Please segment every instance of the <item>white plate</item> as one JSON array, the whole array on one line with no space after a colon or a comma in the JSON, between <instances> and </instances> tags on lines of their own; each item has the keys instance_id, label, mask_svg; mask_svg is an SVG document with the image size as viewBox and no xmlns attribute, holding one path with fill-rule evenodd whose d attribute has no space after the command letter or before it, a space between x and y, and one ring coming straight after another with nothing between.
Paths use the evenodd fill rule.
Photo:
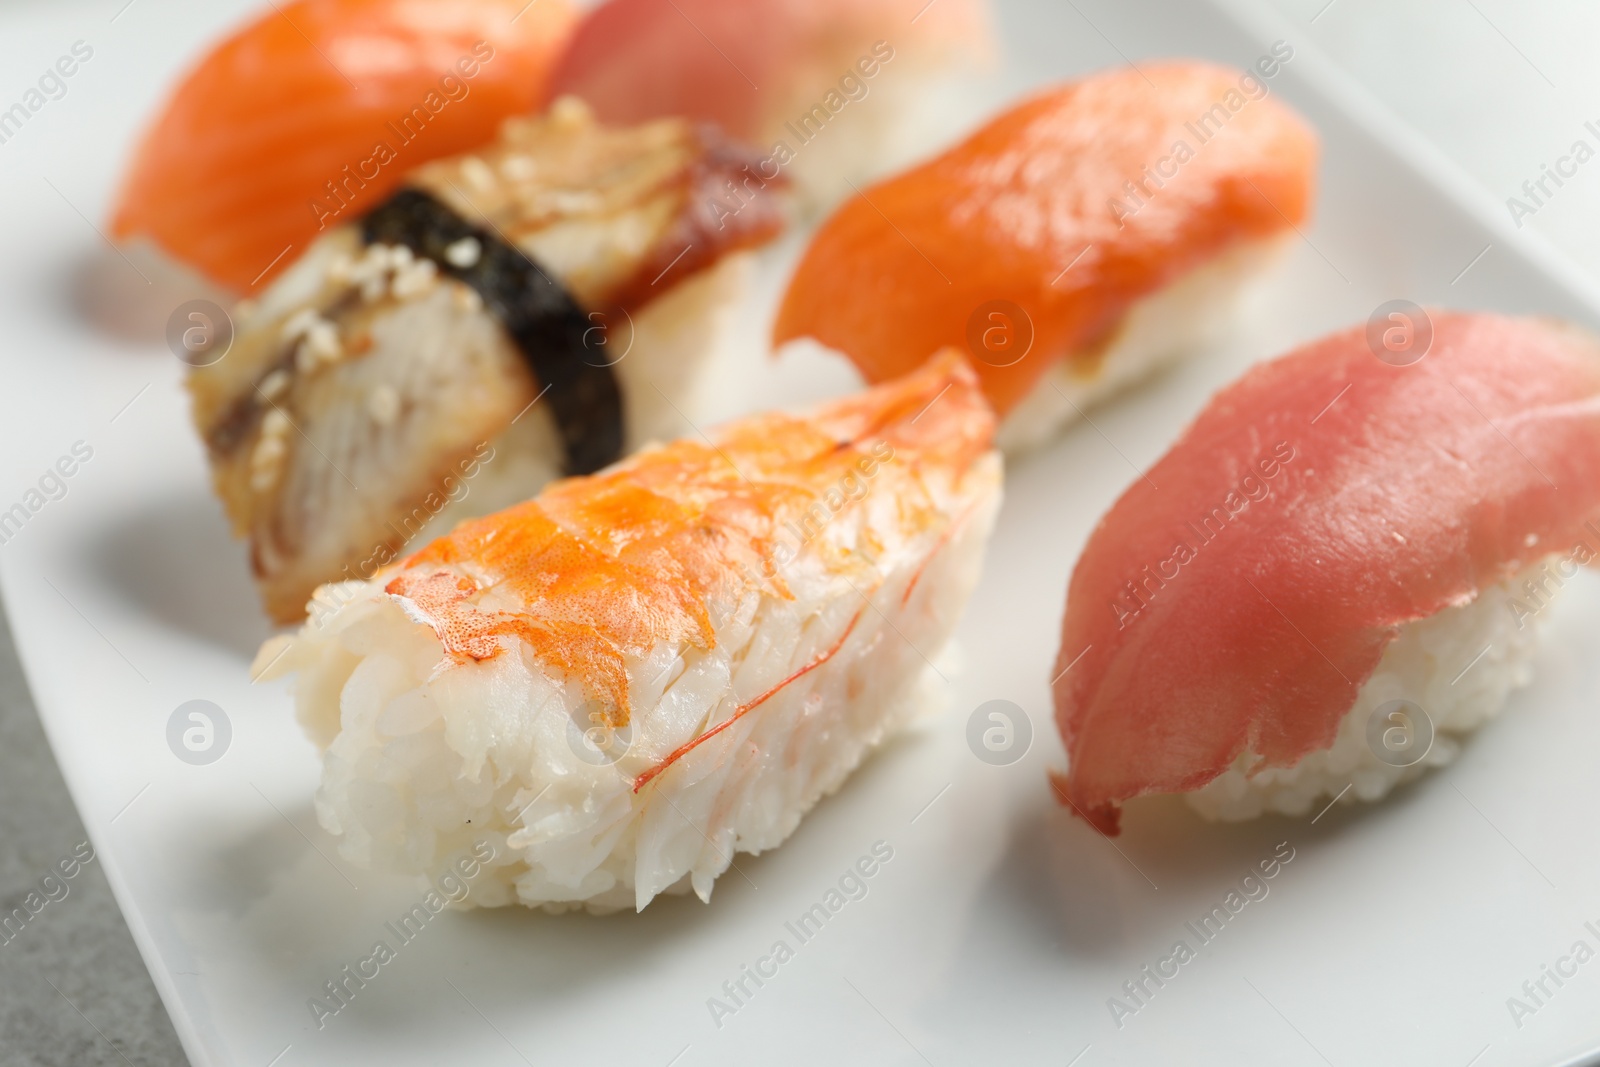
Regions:
<instances>
[{"instance_id":1,"label":"white plate","mask_svg":"<svg viewBox=\"0 0 1600 1067\"><path fill-rule=\"evenodd\" d=\"M347 868L310 811L319 766L279 687L250 687L244 667L267 629L207 484L171 356L110 341L85 325L71 303L77 265L104 251L94 231L131 138L174 72L237 14L236 5L109 0L92 8L42 4L8 10L0 38L5 104L80 37L95 57L0 153L0 279L5 369L1 510L81 439L94 456L0 553L12 625L51 742L123 909L190 1056L197 1064L666 1063L1443 1064L1548 1064L1600 1047L1600 962L1590 962L1518 1027L1506 1002L1600 922L1600 862L1587 813L1600 809L1594 634L1600 631L1600 584L1587 576L1553 613L1535 684L1449 768L1375 808L1233 826L1207 826L1177 803L1136 804L1114 846L1055 808L1044 772L1062 762L1046 691L1067 574L1092 523L1221 383L1291 343L1360 319L1388 298L1566 315L1600 327L1600 302L1566 265L1508 231L1503 214L1344 84L1304 41L1261 16L1178 2L1003 3L1007 55L995 96L1128 57L1191 53L1245 65L1286 37L1297 54L1271 86L1318 125L1326 147L1319 215L1256 316L1219 352L1122 401L1012 473L986 576L959 633L966 666L951 686L949 708L897 740L807 818L790 842L723 878L709 908L692 899L659 900L640 916L554 918L515 910L440 917L320 1031L306 1002L419 897L415 884ZM1119 1029L1106 1004L1282 841L1295 851L1264 900L1253 903ZM895 853L869 886L718 1028L706 1005L878 840ZM838 389L847 379L817 360L760 361L750 354L725 398L730 410ZM1036 737L1026 759L1003 769L979 763L963 741L968 712L994 697L1015 701L1029 712ZM175 759L164 736L173 709L199 697L225 708L234 736L222 761L198 768ZM754 352L772 291L746 322ZM797 245L771 263L774 290Z\"/></svg>"}]
</instances>

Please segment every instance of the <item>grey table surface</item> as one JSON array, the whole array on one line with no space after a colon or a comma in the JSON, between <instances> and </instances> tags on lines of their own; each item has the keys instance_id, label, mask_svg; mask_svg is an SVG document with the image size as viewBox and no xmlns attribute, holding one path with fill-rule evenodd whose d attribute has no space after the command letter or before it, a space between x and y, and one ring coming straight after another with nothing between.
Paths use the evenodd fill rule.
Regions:
<instances>
[{"instance_id":1,"label":"grey table surface","mask_svg":"<svg viewBox=\"0 0 1600 1067\"><path fill-rule=\"evenodd\" d=\"M1343 65L1361 84L1500 199L1518 198L1534 212L1518 212L1523 223L1591 271L1600 272L1600 166L1583 171L1534 204L1523 189L1582 138L1595 141L1583 123L1600 119L1600 66L1592 60L1592 42L1600 38L1600 9L1574 0L1314 0L1272 0L1294 42L1322 49ZM0 1065L98 1067L183 1064L184 1054L100 870L93 862L68 883L67 896L46 906L18 935L0 946ZM86 838L43 734L4 621L0 618L0 914L20 906L54 864Z\"/></svg>"},{"instance_id":2,"label":"grey table surface","mask_svg":"<svg viewBox=\"0 0 1600 1067\"><path fill-rule=\"evenodd\" d=\"M98 864L92 862L66 883L67 895L49 902L12 939L0 946L0 1062L7 1066L98 1067L182 1064L187 1060ZM9 629L0 617L0 914L10 914L57 864L87 839L45 738L14 651Z\"/></svg>"}]
</instances>

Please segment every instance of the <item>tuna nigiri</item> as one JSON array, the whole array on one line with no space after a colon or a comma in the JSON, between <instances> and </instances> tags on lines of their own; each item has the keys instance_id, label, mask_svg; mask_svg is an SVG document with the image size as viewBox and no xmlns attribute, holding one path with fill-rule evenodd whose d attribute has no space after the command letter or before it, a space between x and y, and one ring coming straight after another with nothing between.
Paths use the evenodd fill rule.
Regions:
<instances>
[{"instance_id":1,"label":"tuna nigiri","mask_svg":"<svg viewBox=\"0 0 1600 1067\"><path fill-rule=\"evenodd\" d=\"M580 26L553 79L554 91L584 97L607 122L636 122L669 114L708 120L770 151L754 178L785 172L817 203L838 198L850 184L923 147L933 128L947 129L962 101L949 98L961 83L957 71L985 66L994 48L986 0L716 0L610 0L593 10ZM751 196L758 187L747 184L736 196Z\"/></svg>"},{"instance_id":2,"label":"tuna nigiri","mask_svg":"<svg viewBox=\"0 0 1600 1067\"><path fill-rule=\"evenodd\" d=\"M1116 832L1121 802L1148 793L1184 793L1203 814L1225 818L1306 811L1318 795L1370 800L1456 754L1456 738L1498 712L1511 688L1528 680L1537 624L1556 589L1600 552L1600 342L1554 321L1436 312L1426 356L1404 367L1379 360L1360 329L1336 334L1255 369L1216 396L1173 448L1124 494L1097 526L1071 578L1054 685L1056 718L1069 754L1068 772L1056 785L1063 801L1107 832Z\"/></svg>"},{"instance_id":3,"label":"tuna nigiri","mask_svg":"<svg viewBox=\"0 0 1600 1067\"><path fill-rule=\"evenodd\" d=\"M699 421L698 393L723 320L747 274L739 250L768 241L783 225L774 197L718 227L703 203L750 155L712 128L670 119L624 128L603 127L576 98L561 98L544 117L509 120L493 146L423 167L389 199L325 235L240 320L238 337L227 357L190 374L195 423L207 446L215 483L238 532L250 538L253 565L268 612L282 622L301 620L313 589L326 582L369 577L413 544L424 544L459 520L523 501L557 475L591 473L648 441L677 437Z\"/></svg>"},{"instance_id":4,"label":"tuna nigiri","mask_svg":"<svg viewBox=\"0 0 1600 1067\"><path fill-rule=\"evenodd\" d=\"M497 859L473 884L468 904L641 909L658 893L691 889L705 900L738 851L756 853L782 843L813 803L836 788L876 743L926 703L925 681L975 582L1000 495L1000 459L991 447L993 417L971 373L952 352L906 378L803 414L753 416L701 438L654 447L597 475L555 483L535 500L464 525L371 580L326 587L306 628L262 647L257 673L295 673L299 719L326 755L316 811L350 861L422 873L464 848L486 841Z\"/></svg>"},{"instance_id":5,"label":"tuna nigiri","mask_svg":"<svg viewBox=\"0 0 1600 1067\"><path fill-rule=\"evenodd\" d=\"M976 359L985 391L1004 419L999 440L1008 450L1038 443L1098 399L1198 345L1225 322L1244 285L1272 260L1270 252L1306 218L1311 206L1317 142L1303 121L1268 95L1266 80L1293 51L1281 43L1247 74L1198 62L1168 62L1106 72L1040 94L1007 112L945 154L853 197L823 225L794 274L775 324L776 343L809 337L846 354L870 382L900 375L942 344L963 347Z\"/></svg>"},{"instance_id":6,"label":"tuna nigiri","mask_svg":"<svg viewBox=\"0 0 1600 1067\"><path fill-rule=\"evenodd\" d=\"M287 268L317 234L384 200L417 165L491 141L502 119L526 112L543 101L551 68L577 21L576 9L566 0L295 0L273 8L214 48L180 83L139 143L113 212L112 232L120 242L143 238L212 281L242 294Z\"/></svg>"}]
</instances>

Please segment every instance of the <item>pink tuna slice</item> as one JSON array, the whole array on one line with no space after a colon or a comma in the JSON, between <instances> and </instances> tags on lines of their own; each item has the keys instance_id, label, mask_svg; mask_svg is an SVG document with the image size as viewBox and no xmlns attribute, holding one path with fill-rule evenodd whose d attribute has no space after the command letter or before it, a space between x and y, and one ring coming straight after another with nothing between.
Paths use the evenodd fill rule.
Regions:
<instances>
[{"instance_id":1,"label":"pink tuna slice","mask_svg":"<svg viewBox=\"0 0 1600 1067\"><path fill-rule=\"evenodd\" d=\"M1165 456L1129 488L1095 528L1071 578L1053 689L1058 724L1069 755L1069 771L1053 781L1058 797L1104 833L1118 832L1120 803L1138 795L1192 791L1224 773L1243 752L1261 757L1255 768L1286 767L1333 743L1340 722L1401 626L1469 602L1482 590L1551 552L1599 545L1600 477L1600 343L1575 328L1553 321L1435 311L1431 346L1420 361L1402 366L1378 359L1361 328L1335 334L1254 369L1218 394Z\"/></svg>"},{"instance_id":2,"label":"pink tuna slice","mask_svg":"<svg viewBox=\"0 0 1600 1067\"><path fill-rule=\"evenodd\" d=\"M795 119L847 74L862 80L856 65L865 59L875 75L883 58L903 51L930 62L949 50L986 48L989 35L987 7L983 0L944 0L929 7L924 0L612 0L596 8L581 25L555 75L552 94L572 93L585 99L604 122L638 122L664 115L711 121L743 140L777 136L785 119Z\"/></svg>"}]
</instances>

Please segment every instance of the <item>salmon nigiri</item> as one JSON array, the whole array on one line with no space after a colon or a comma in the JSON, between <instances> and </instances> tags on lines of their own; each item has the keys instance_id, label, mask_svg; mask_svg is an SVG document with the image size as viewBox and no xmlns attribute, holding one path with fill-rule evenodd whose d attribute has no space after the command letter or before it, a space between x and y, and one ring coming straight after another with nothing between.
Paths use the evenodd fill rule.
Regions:
<instances>
[{"instance_id":1,"label":"salmon nigiri","mask_svg":"<svg viewBox=\"0 0 1600 1067\"><path fill-rule=\"evenodd\" d=\"M1380 360L1361 329L1336 334L1255 369L1216 396L1170 451L1124 494L1096 528L1071 578L1054 690L1057 722L1069 753L1069 771L1056 785L1063 801L1107 832L1116 832L1121 802L1149 793L1183 793L1209 817L1246 818L1267 811L1303 814L1319 795L1370 800L1456 754L1456 737L1496 714L1512 687L1527 682L1538 623L1555 592L1600 553L1600 341L1553 321L1440 312L1417 322L1407 358Z\"/></svg>"},{"instance_id":2,"label":"salmon nigiri","mask_svg":"<svg viewBox=\"0 0 1600 1067\"><path fill-rule=\"evenodd\" d=\"M120 242L140 238L233 292L246 292L282 271L318 233L383 200L412 168L432 159L461 152L492 139L502 119L542 103L551 67L577 21L576 8L564 0L307 0L279 4L217 46L182 81L140 141L113 211L112 232Z\"/></svg>"},{"instance_id":3,"label":"salmon nigiri","mask_svg":"<svg viewBox=\"0 0 1600 1067\"><path fill-rule=\"evenodd\" d=\"M555 483L533 501L467 524L367 581L325 587L308 626L261 649L258 673L296 673L299 718L326 755L316 811L349 860L423 873L465 849L495 857L472 883L469 904L642 909L658 892L693 890L705 900L738 851L755 853L781 844L812 805L837 788L874 745L928 702L926 680L974 585L1000 498L1000 461L992 446L993 416L960 356L950 352L908 377L799 415L768 414L738 421L711 435L656 447L596 475Z\"/></svg>"},{"instance_id":4,"label":"salmon nigiri","mask_svg":"<svg viewBox=\"0 0 1600 1067\"><path fill-rule=\"evenodd\" d=\"M976 359L984 390L1003 417L1000 442L1010 449L1036 444L1096 400L1204 341L1225 320L1243 285L1272 259L1268 253L1305 220L1311 207L1316 151L1315 136L1295 114L1269 96L1265 81L1293 51L1281 44L1250 73L1185 60L1103 72L1040 94L1000 116L958 146L919 167L864 190L825 222L793 275L774 329L778 344L807 336L846 354L870 382L894 377L943 344L964 347Z\"/></svg>"},{"instance_id":5,"label":"salmon nigiri","mask_svg":"<svg viewBox=\"0 0 1600 1067\"><path fill-rule=\"evenodd\" d=\"M929 125L947 129L960 70L986 65L993 51L988 0L724 0L608 0L585 17L554 78L553 91L581 96L608 122L636 122L671 114L709 121L770 151L756 180L783 171L817 201L833 200L855 181L924 146ZM747 197L758 189L753 180L739 194Z\"/></svg>"}]
</instances>

